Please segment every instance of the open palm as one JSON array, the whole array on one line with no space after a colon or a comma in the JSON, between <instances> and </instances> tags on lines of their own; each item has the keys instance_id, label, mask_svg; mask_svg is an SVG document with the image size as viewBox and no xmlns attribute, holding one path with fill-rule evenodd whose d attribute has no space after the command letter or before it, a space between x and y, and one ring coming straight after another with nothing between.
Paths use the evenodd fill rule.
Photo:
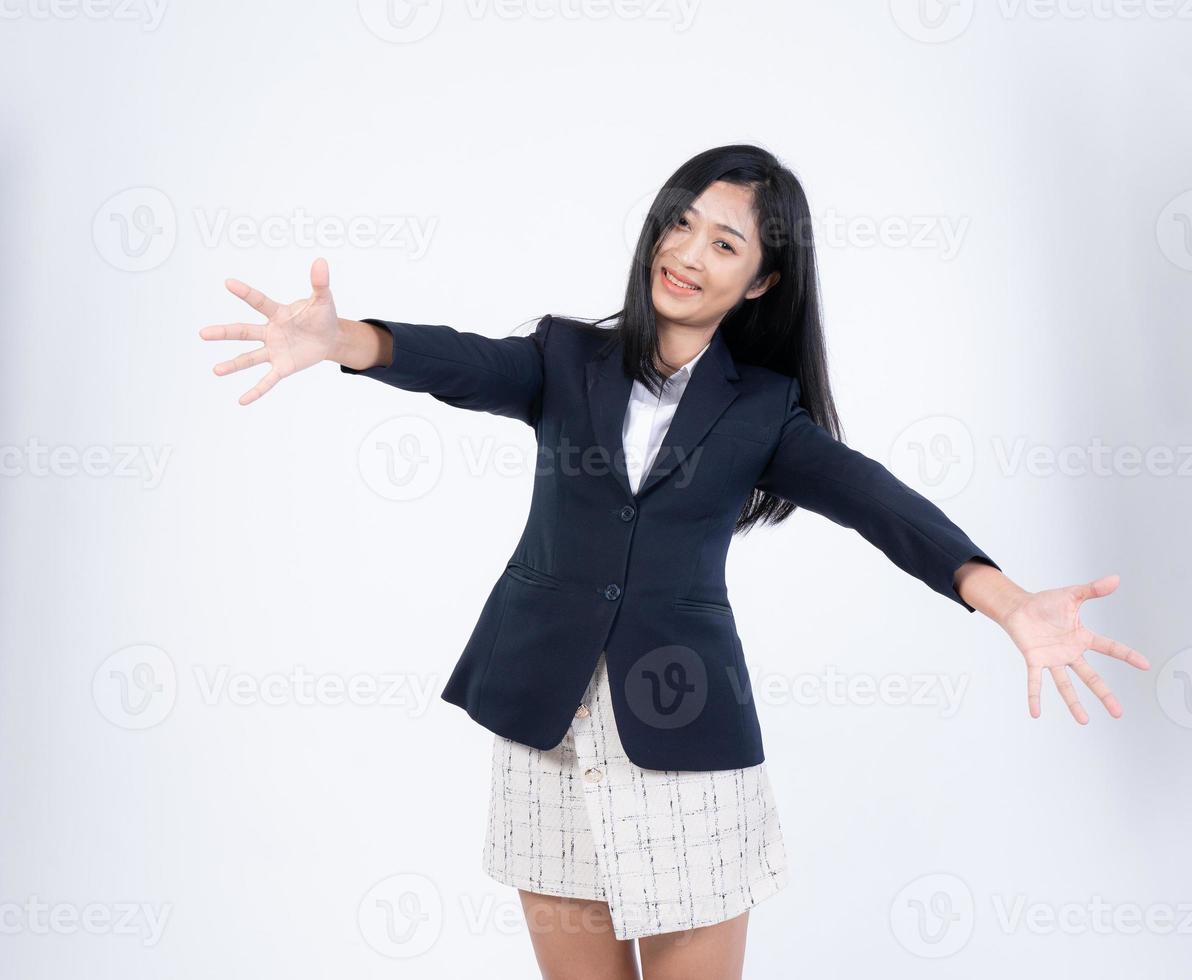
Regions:
<instances>
[{"instance_id":1,"label":"open palm","mask_svg":"<svg viewBox=\"0 0 1192 980\"><path fill-rule=\"evenodd\" d=\"M266 393L280 380L326 359L336 341L338 319L329 285L329 271L327 261L320 257L313 262L310 273L312 292L309 297L287 304L279 304L258 290L232 278L225 280L226 288L268 319L264 324L235 323L204 326L198 333L205 340L260 341L264 345L213 366L214 373L222 376L266 362L271 365L271 370L239 398L239 404L248 405Z\"/></svg>"},{"instance_id":2,"label":"open palm","mask_svg":"<svg viewBox=\"0 0 1192 980\"><path fill-rule=\"evenodd\" d=\"M1123 661L1140 669L1149 669L1149 663L1142 654L1119 642L1091 631L1080 622L1078 611L1085 599L1105 596L1114 591L1119 583L1119 575L1110 575L1089 583L1052 589L1031 594L1008 615L1003 625L1026 659L1028 671L1028 701L1031 717L1040 717L1040 695L1042 671L1049 670L1064 700L1079 724L1087 724L1088 716L1065 669L1070 667L1103 703L1112 717L1121 717L1122 711L1119 702L1107 685L1083 656L1085 650L1092 650Z\"/></svg>"}]
</instances>

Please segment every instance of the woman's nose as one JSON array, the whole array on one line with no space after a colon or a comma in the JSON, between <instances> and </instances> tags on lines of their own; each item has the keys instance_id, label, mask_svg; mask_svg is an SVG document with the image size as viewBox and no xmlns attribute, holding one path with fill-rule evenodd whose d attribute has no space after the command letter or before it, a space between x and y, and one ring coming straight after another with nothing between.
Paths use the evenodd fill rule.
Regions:
<instances>
[{"instance_id":1,"label":"woman's nose","mask_svg":"<svg viewBox=\"0 0 1192 980\"><path fill-rule=\"evenodd\" d=\"M686 267L696 270L702 269L702 256L707 244L702 241L690 238L675 250L675 255Z\"/></svg>"}]
</instances>

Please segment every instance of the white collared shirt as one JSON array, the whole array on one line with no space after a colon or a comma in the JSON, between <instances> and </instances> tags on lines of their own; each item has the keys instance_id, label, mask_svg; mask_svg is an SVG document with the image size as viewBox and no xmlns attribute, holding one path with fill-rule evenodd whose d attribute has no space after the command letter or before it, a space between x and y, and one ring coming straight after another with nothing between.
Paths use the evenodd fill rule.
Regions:
<instances>
[{"instance_id":1,"label":"white collared shirt","mask_svg":"<svg viewBox=\"0 0 1192 980\"><path fill-rule=\"evenodd\" d=\"M661 394L656 397L638 380L634 380L623 422L622 439L626 462L627 473L633 493L637 493L644 475L648 473L673 419L677 407L696 364L710 346L710 340L700 351L665 380Z\"/></svg>"}]
</instances>

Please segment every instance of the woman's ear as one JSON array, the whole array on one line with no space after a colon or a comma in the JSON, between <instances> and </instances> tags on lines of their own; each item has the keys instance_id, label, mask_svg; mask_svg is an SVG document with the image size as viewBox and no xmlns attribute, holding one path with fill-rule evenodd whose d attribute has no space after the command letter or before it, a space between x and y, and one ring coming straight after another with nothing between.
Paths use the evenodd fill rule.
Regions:
<instances>
[{"instance_id":1,"label":"woman's ear","mask_svg":"<svg viewBox=\"0 0 1192 980\"><path fill-rule=\"evenodd\" d=\"M745 293L744 299L753 299L762 295L778 282L781 276L778 271L772 271L764 280L760 280Z\"/></svg>"}]
</instances>

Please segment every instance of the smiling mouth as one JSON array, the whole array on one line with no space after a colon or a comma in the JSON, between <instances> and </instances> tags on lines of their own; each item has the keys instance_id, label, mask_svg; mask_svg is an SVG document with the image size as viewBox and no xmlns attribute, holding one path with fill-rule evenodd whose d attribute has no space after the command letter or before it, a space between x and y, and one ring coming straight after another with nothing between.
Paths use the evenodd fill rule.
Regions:
<instances>
[{"instance_id":1,"label":"smiling mouth","mask_svg":"<svg viewBox=\"0 0 1192 980\"><path fill-rule=\"evenodd\" d=\"M696 292L700 291L701 287L675 276L667 267L663 266L661 272L664 279L670 284L677 288L685 290L689 292Z\"/></svg>"}]
</instances>

